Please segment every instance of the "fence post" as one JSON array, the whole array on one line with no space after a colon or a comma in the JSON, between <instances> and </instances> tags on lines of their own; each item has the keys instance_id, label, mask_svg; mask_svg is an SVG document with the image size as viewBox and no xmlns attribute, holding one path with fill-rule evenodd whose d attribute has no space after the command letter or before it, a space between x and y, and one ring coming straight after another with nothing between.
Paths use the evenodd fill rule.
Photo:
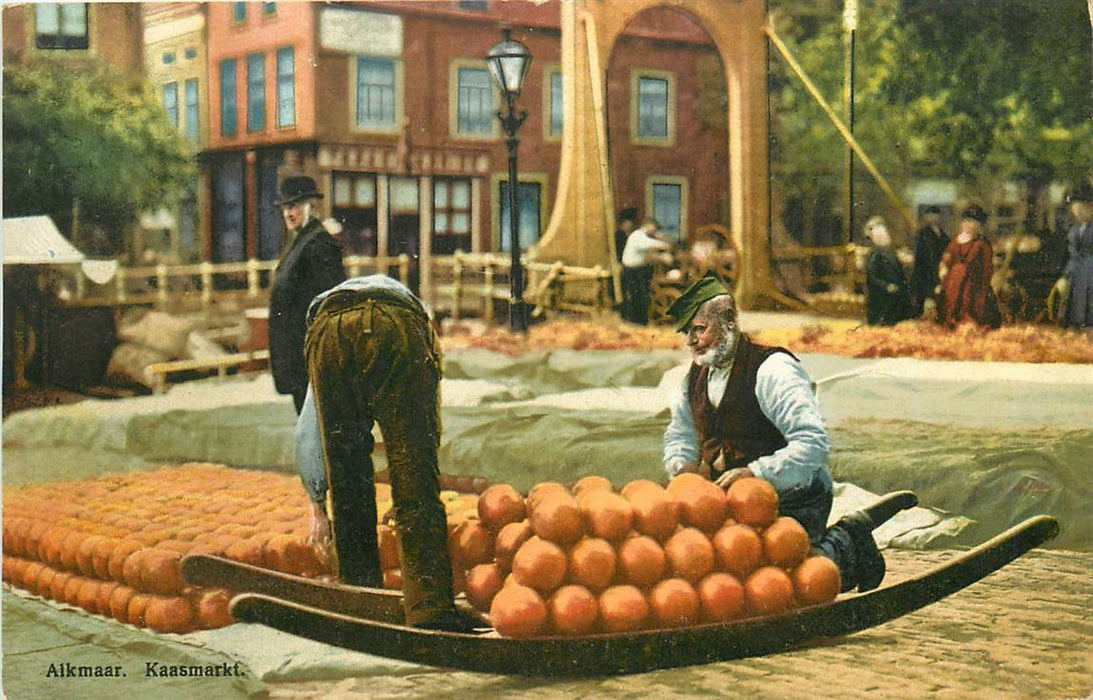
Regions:
<instances>
[{"instance_id":1,"label":"fence post","mask_svg":"<svg viewBox=\"0 0 1093 700\"><path fill-rule=\"evenodd\" d=\"M206 260L200 263L201 284L202 286L201 300L203 308L207 307L211 304L213 293L213 268L212 263Z\"/></svg>"},{"instance_id":2,"label":"fence post","mask_svg":"<svg viewBox=\"0 0 1093 700\"><path fill-rule=\"evenodd\" d=\"M461 317L461 310L463 291L464 259L464 253L460 250L456 250L453 257L452 273L453 277L452 286L452 316L453 320L459 320Z\"/></svg>"},{"instance_id":3,"label":"fence post","mask_svg":"<svg viewBox=\"0 0 1093 700\"><path fill-rule=\"evenodd\" d=\"M248 298L254 298L258 296L259 288L259 279L258 260L252 258L247 260L247 294Z\"/></svg>"},{"instance_id":4,"label":"fence post","mask_svg":"<svg viewBox=\"0 0 1093 700\"><path fill-rule=\"evenodd\" d=\"M491 322L494 320L494 264L492 258L486 258L484 265L484 301L485 305L483 311L485 320Z\"/></svg>"},{"instance_id":5,"label":"fence post","mask_svg":"<svg viewBox=\"0 0 1093 700\"><path fill-rule=\"evenodd\" d=\"M76 266L76 299L81 300L85 298L87 293L87 279L85 274L84 274L82 266Z\"/></svg>"},{"instance_id":6,"label":"fence post","mask_svg":"<svg viewBox=\"0 0 1093 700\"><path fill-rule=\"evenodd\" d=\"M127 296L127 291L126 287L127 283L127 276L125 268L119 266L115 280L116 298L119 303L125 303Z\"/></svg>"},{"instance_id":7,"label":"fence post","mask_svg":"<svg viewBox=\"0 0 1093 700\"><path fill-rule=\"evenodd\" d=\"M166 309L169 299L167 268L165 263L159 263L156 267L157 297L157 303L161 309Z\"/></svg>"},{"instance_id":8,"label":"fence post","mask_svg":"<svg viewBox=\"0 0 1093 700\"><path fill-rule=\"evenodd\" d=\"M596 279L596 293L594 301L594 308L593 315L598 317L606 314L606 293L605 276L603 268L597 264L593 269Z\"/></svg>"},{"instance_id":9,"label":"fence post","mask_svg":"<svg viewBox=\"0 0 1093 700\"><path fill-rule=\"evenodd\" d=\"M402 284L409 286L409 255L403 253L398 256L399 277Z\"/></svg>"}]
</instances>

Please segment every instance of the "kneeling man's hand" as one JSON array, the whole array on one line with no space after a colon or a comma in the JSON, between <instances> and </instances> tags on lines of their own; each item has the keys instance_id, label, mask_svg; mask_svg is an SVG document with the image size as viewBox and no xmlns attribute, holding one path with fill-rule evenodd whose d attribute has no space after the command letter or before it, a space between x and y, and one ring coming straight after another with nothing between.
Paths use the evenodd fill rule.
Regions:
<instances>
[{"instance_id":1,"label":"kneeling man's hand","mask_svg":"<svg viewBox=\"0 0 1093 700\"><path fill-rule=\"evenodd\" d=\"M744 478L754 477L756 475L747 467L740 467L728 471L723 474L715 481L716 485L726 490L737 480Z\"/></svg>"}]
</instances>

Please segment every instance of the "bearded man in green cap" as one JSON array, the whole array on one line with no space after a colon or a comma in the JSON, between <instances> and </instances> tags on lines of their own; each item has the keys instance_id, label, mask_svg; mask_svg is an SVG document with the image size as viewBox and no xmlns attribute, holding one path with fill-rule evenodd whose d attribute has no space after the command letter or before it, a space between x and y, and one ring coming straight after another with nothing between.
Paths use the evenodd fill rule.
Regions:
<instances>
[{"instance_id":1,"label":"bearded man in green cap","mask_svg":"<svg viewBox=\"0 0 1093 700\"><path fill-rule=\"evenodd\" d=\"M885 573L885 564L872 537L873 522L866 512L851 513L829 529L826 524L833 503L832 480L828 462L829 440L810 379L797 358L784 348L758 345L738 330L735 299L714 275L708 275L687 289L668 310L694 359L672 409L672 418L664 436L663 462L669 478L688 471L706 476L723 488L744 477L760 477L771 483L779 494L779 514L796 518L807 531L814 548L838 564L844 590L866 591L878 587Z\"/></svg>"}]
</instances>

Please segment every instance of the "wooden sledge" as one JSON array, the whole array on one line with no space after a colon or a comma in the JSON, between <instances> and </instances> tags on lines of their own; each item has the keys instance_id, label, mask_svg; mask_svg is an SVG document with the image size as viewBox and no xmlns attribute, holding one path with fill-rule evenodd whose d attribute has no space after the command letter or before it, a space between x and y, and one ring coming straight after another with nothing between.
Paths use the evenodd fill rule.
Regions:
<instances>
[{"instance_id":1,"label":"wooden sledge","mask_svg":"<svg viewBox=\"0 0 1093 700\"><path fill-rule=\"evenodd\" d=\"M231 613L238 620L259 623L306 638L367 653L417 663L479 672L544 676L590 676L633 673L768 654L867 629L924 607L968 586L1054 537L1060 530L1056 519L1038 515L941 565L905 581L823 605L798 609L776 616L679 628L571 637L504 638L496 636L422 630L376 619L367 609L358 609L365 617L329 610L326 602L310 605L258 593L244 593L232 599ZM363 597L376 601L383 596L370 594Z\"/></svg>"}]
</instances>

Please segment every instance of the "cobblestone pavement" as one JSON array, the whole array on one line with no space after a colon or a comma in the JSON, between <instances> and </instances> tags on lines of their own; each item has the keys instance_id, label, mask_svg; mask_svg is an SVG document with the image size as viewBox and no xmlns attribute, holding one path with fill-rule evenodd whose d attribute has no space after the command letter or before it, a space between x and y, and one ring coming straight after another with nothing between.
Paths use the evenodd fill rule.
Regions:
<instances>
[{"instance_id":1,"label":"cobblestone pavement","mask_svg":"<svg viewBox=\"0 0 1093 700\"><path fill-rule=\"evenodd\" d=\"M393 698L531 698L549 700L577 697L648 698L878 698L958 700L1064 699L1093 698L1093 553L1037 549L951 597L881 626L806 649L756 658L634 675L580 681L518 678L441 670L345 679L339 681L271 684L271 698L283 700L335 700ZM916 552L888 550L889 583L907 578L954 555L952 551Z\"/></svg>"}]
</instances>

